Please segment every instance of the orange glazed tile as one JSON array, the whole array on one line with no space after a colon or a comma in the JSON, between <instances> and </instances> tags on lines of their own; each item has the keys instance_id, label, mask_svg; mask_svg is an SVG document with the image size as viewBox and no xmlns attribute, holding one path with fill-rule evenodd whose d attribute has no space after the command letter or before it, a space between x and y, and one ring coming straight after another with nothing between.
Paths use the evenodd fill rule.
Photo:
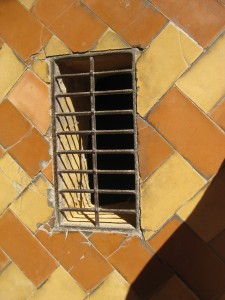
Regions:
<instances>
[{"instance_id":1,"label":"orange glazed tile","mask_svg":"<svg viewBox=\"0 0 225 300\"><path fill-rule=\"evenodd\" d=\"M207 0L181 0L177 1L171 0L151 0L151 2L157 6L163 13L173 20L195 39L199 43L204 47L207 47L225 27L225 11L223 1Z\"/></svg>"},{"instance_id":2,"label":"orange glazed tile","mask_svg":"<svg viewBox=\"0 0 225 300\"><path fill-rule=\"evenodd\" d=\"M146 121L141 118L137 118L138 126L138 133L139 153L140 175L143 180L149 175L153 172L173 153L173 149Z\"/></svg>"},{"instance_id":3,"label":"orange glazed tile","mask_svg":"<svg viewBox=\"0 0 225 300\"><path fill-rule=\"evenodd\" d=\"M225 135L193 104L177 89L173 87L163 98L157 107L152 111L148 117L148 121L156 127L162 134L165 138L173 144L175 148L203 174L209 177L217 172L225 156Z\"/></svg>"},{"instance_id":4,"label":"orange glazed tile","mask_svg":"<svg viewBox=\"0 0 225 300\"><path fill-rule=\"evenodd\" d=\"M188 288L178 277L174 276L164 285L151 297L147 300L195 300L200 299L194 295Z\"/></svg>"},{"instance_id":5,"label":"orange glazed tile","mask_svg":"<svg viewBox=\"0 0 225 300\"><path fill-rule=\"evenodd\" d=\"M151 254L149 250L143 245L141 240L137 237L132 237L125 241L120 248L109 257L110 262L129 283L132 284L132 288L136 291L138 295L142 297L141 299L145 299L155 290L165 282L172 276L172 272L155 256Z\"/></svg>"},{"instance_id":6,"label":"orange glazed tile","mask_svg":"<svg viewBox=\"0 0 225 300\"><path fill-rule=\"evenodd\" d=\"M214 121L224 130L225 130L225 99L222 100L224 101L221 101L219 105L211 112L211 116Z\"/></svg>"},{"instance_id":7,"label":"orange glazed tile","mask_svg":"<svg viewBox=\"0 0 225 300\"><path fill-rule=\"evenodd\" d=\"M58 266L54 260L37 240L22 224L12 213L9 209L0 217L0 245L2 248L17 265L32 282L37 286L43 283L51 274Z\"/></svg>"},{"instance_id":8,"label":"orange glazed tile","mask_svg":"<svg viewBox=\"0 0 225 300\"><path fill-rule=\"evenodd\" d=\"M16 1L12 0L6 1L0 1L0 36L25 60L26 60L33 54L37 53L46 43L51 37L51 33L27 10L20 4Z\"/></svg>"},{"instance_id":9,"label":"orange glazed tile","mask_svg":"<svg viewBox=\"0 0 225 300\"><path fill-rule=\"evenodd\" d=\"M48 25L51 30L55 32L60 39L70 48L74 51L83 51L90 50L97 41L102 35L107 28L105 24L83 7L80 3L80 1L71 1L67 0L62 2L63 1L57 1L51 0L47 1L43 0L39 0L35 6L34 5L33 11L36 15L39 18Z\"/></svg>"},{"instance_id":10,"label":"orange glazed tile","mask_svg":"<svg viewBox=\"0 0 225 300\"><path fill-rule=\"evenodd\" d=\"M0 106L0 143L4 146L2 147L7 148L12 145L19 141L31 128L30 124L20 113L8 100L5 100Z\"/></svg>"},{"instance_id":11,"label":"orange glazed tile","mask_svg":"<svg viewBox=\"0 0 225 300\"><path fill-rule=\"evenodd\" d=\"M89 238L90 241L97 249L103 256L107 257L113 253L119 247L126 237L127 236L123 234L109 233L93 233Z\"/></svg>"},{"instance_id":12,"label":"orange glazed tile","mask_svg":"<svg viewBox=\"0 0 225 300\"><path fill-rule=\"evenodd\" d=\"M116 0L112 1L90 0L83 0L82 2L99 17L104 20L107 24L127 41L131 45L136 45L145 48L162 28L167 22L167 19L160 13L153 8L147 1L141 0L134 0L126 1Z\"/></svg>"},{"instance_id":13,"label":"orange glazed tile","mask_svg":"<svg viewBox=\"0 0 225 300\"><path fill-rule=\"evenodd\" d=\"M51 160L45 168L44 168L42 172L49 181L53 184L53 172L52 167L53 169L52 162Z\"/></svg>"},{"instance_id":14,"label":"orange glazed tile","mask_svg":"<svg viewBox=\"0 0 225 300\"><path fill-rule=\"evenodd\" d=\"M210 245L211 245L212 248L219 257L225 262L225 230L220 234L212 241Z\"/></svg>"},{"instance_id":15,"label":"orange glazed tile","mask_svg":"<svg viewBox=\"0 0 225 300\"><path fill-rule=\"evenodd\" d=\"M10 260L2 250L0 247L0 272L10 261Z\"/></svg>"},{"instance_id":16,"label":"orange glazed tile","mask_svg":"<svg viewBox=\"0 0 225 300\"><path fill-rule=\"evenodd\" d=\"M211 299L223 291L224 287L225 269L225 265L200 238L184 223L177 229L176 222L173 220L166 225L159 232L149 243L151 247L156 251L163 261L170 265L183 281L187 283L194 293L200 297L200 299Z\"/></svg>"},{"instance_id":17,"label":"orange glazed tile","mask_svg":"<svg viewBox=\"0 0 225 300\"><path fill-rule=\"evenodd\" d=\"M49 114L50 106L50 102L48 98L49 93L48 86L44 83L35 75L31 71L27 71L21 78L18 83L9 95L8 98L17 108L20 111L27 117L28 117L35 126L44 134L45 134L48 129L50 122L50 112Z\"/></svg>"},{"instance_id":18,"label":"orange glazed tile","mask_svg":"<svg viewBox=\"0 0 225 300\"><path fill-rule=\"evenodd\" d=\"M48 152L49 147L47 142L41 134L34 128L28 136L24 138L21 142L12 147L8 152L21 166L31 177L34 177L41 169L41 165L40 165L42 161L48 161L50 160L50 156Z\"/></svg>"},{"instance_id":19,"label":"orange glazed tile","mask_svg":"<svg viewBox=\"0 0 225 300\"><path fill-rule=\"evenodd\" d=\"M0 144L0 158L2 158L5 152L2 146Z\"/></svg>"}]
</instances>

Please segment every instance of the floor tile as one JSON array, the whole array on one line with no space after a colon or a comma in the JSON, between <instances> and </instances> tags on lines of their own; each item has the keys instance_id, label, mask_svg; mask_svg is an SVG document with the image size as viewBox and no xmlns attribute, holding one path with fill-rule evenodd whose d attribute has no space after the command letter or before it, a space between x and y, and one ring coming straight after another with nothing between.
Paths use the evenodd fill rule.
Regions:
<instances>
[{"instance_id":1,"label":"floor tile","mask_svg":"<svg viewBox=\"0 0 225 300\"><path fill-rule=\"evenodd\" d=\"M3 146L5 148L9 148L7 147L11 146L17 142L31 129L31 125L24 117L8 100L4 100L0 105L0 127L5 129L0 131L0 142Z\"/></svg>"},{"instance_id":2,"label":"floor tile","mask_svg":"<svg viewBox=\"0 0 225 300\"><path fill-rule=\"evenodd\" d=\"M216 42L213 46L209 48L205 54L193 65L191 69L178 80L176 84L190 99L200 107L203 111L208 112L224 97L225 93L224 79L225 75L225 33Z\"/></svg>"},{"instance_id":3,"label":"floor tile","mask_svg":"<svg viewBox=\"0 0 225 300\"><path fill-rule=\"evenodd\" d=\"M0 145L0 158L2 158L5 153L5 152L4 148Z\"/></svg>"},{"instance_id":4,"label":"floor tile","mask_svg":"<svg viewBox=\"0 0 225 300\"><path fill-rule=\"evenodd\" d=\"M161 0L151 0L151 2L157 6L165 15L173 20L194 38L198 42L204 47L207 47L225 27L225 13L224 6L223 2L218 1L206 0L205 1L199 0L182 0L178 1L168 0L167 1Z\"/></svg>"},{"instance_id":5,"label":"floor tile","mask_svg":"<svg viewBox=\"0 0 225 300\"><path fill-rule=\"evenodd\" d=\"M0 8L1 19L0 20L0 35L19 55L21 57L26 60L33 54L37 53L45 44L50 37L51 37L51 33L25 8L18 1L1 1Z\"/></svg>"},{"instance_id":6,"label":"floor tile","mask_svg":"<svg viewBox=\"0 0 225 300\"><path fill-rule=\"evenodd\" d=\"M9 94L8 98L17 108L20 111L41 131L41 133L45 134L49 126L50 122L50 104L48 86L39 79L34 73L30 71L26 71L10 94Z\"/></svg>"},{"instance_id":7,"label":"floor tile","mask_svg":"<svg viewBox=\"0 0 225 300\"><path fill-rule=\"evenodd\" d=\"M147 181L142 184L141 189L141 205L142 209L141 216L142 227L145 229L155 231L165 223L173 214L197 192L198 192L206 182L180 155L176 153L171 156Z\"/></svg>"},{"instance_id":8,"label":"floor tile","mask_svg":"<svg viewBox=\"0 0 225 300\"><path fill-rule=\"evenodd\" d=\"M82 2L99 17L105 22L114 30L126 40L130 45L137 46L145 48L151 41L159 32L166 23L167 19L160 13L154 9L150 4L145 1L141 0L121 1L117 0L112 2L108 1L92 0L83 0Z\"/></svg>"},{"instance_id":9,"label":"floor tile","mask_svg":"<svg viewBox=\"0 0 225 300\"><path fill-rule=\"evenodd\" d=\"M53 171L52 167L53 168L52 162L51 160L43 170L42 172L49 181L53 184Z\"/></svg>"},{"instance_id":10,"label":"floor tile","mask_svg":"<svg viewBox=\"0 0 225 300\"><path fill-rule=\"evenodd\" d=\"M173 269L186 283L200 299L211 299L223 291L224 287L225 269L225 264L209 249L208 245L201 240L188 226L184 223L176 229L176 225L174 220L172 220L156 235L149 242L150 247L160 256L162 260L170 265Z\"/></svg>"},{"instance_id":11,"label":"floor tile","mask_svg":"<svg viewBox=\"0 0 225 300\"><path fill-rule=\"evenodd\" d=\"M97 249L103 256L107 257L117 250L118 246L119 247L126 237L126 235L125 234L109 233L93 233L89 238L89 240Z\"/></svg>"},{"instance_id":12,"label":"floor tile","mask_svg":"<svg viewBox=\"0 0 225 300\"><path fill-rule=\"evenodd\" d=\"M9 154L15 159L28 174L29 176L34 177L41 169L41 165L40 165L42 161L48 161L50 160L50 156L48 152L49 147L47 142L41 134L34 128L29 136L25 137L20 143L14 146L9 150Z\"/></svg>"},{"instance_id":13,"label":"floor tile","mask_svg":"<svg viewBox=\"0 0 225 300\"><path fill-rule=\"evenodd\" d=\"M215 238L210 244L210 245L217 255L225 262L225 230Z\"/></svg>"},{"instance_id":14,"label":"floor tile","mask_svg":"<svg viewBox=\"0 0 225 300\"><path fill-rule=\"evenodd\" d=\"M155 38L150 47L143 52L137 61L137 88L138 86L137 95L137 110L140 115L143 116L148 112L150 108L154 105L189 66L202 52L202 48L198 45L189 37L170 22L156 38Z\"/></svg>"},{"instance_id":15,"label":"floor tile","mask_svg":"<svg viewBox=\"0 0 225 300\"><path fill-rule=\"evenodd\" d=\"M3 214L0 219L0 245L2 248L17 265L24 274L37 286L44 282L56 268L57 264L45 249L38 241L22 224L13 214L9 209L8 211Z\"/></svg>"},{"instance_id":16,"label":"floor tile","mask_svg":"<svg viewBox=\"0 0 225 300\"><path fill-rule=\"evenodd\" d=\"M164 300L168 299L177 300L195 300L199 299L199 298L195 296L192 292L178 277L174 276L163 286L151 297L150 296L149 300Z\"/></svg>"},{"instance_id":17,"label":"floor tile","mask_svg":"<svg viewBox=\"0 0 225 300\"><path fill-rule=\"evenodd\" d=\"M130 48L130 45L123 40L120 36L110 29L107 29L106 31L98 41L96 45L93 49L93 51L99 51L113 49L117 49Z\"/></svg>"},{"instance_id":18,"label":"floor tile","mask_svg":"<svg viewBox=\"0 0 225 300\"><path fill-rule=\"evenodd\" d=\"M0 299L9 300L19 300L26 299L35 291L35 287L33 284L24 274L18 267L15 263L11 263L0 275Z\"/></svg>"},{"instance_id":19,"label":"floor tile","mask_svg":"<svg viewBox=\"0 0 225 300\"><path fill-rule=\"evenodd\" d=\"M172 272L155 256L142 244L141 240L137 237L132 237L123 243L121 247L114 253L108 258L110 262L118 271L132 286L132 287L141 298L142 299L146 299L148 295L169 279L172 275Z\"/></svg>"},{"instance_id":20,"label":"floor tile","mask_svg":"<svg viewBox=\"0 0 225 300\"><path fill-rule=\"evenodd\" d=\"M225 130L225 117L224 119L225 111L225 97L219 104L210 114L213 120L224 130Z\"/></svg>"},{"instance_id":21,"label":"floor tile","mask_svg":"<svg viewBox=\"0 0 225 300\"><path fill-rule=\"evenodd\" d=\"M66 45L68 47L74 51L86 51L93 47L93 46L107 28L106 25L81 5L79 1L65 1L63 5L61 5L62 0L56 4L54 0L50 0L46 2L45 0L39 0L33 9L34 14L36 14L44 23L48 25L51 30L57 34L57 35ZM90 32L90 27L91 29L91 35Z\"/></svg>"},{"instance_id":22,"label":"floor tile","mask_svg":"<svg viewBox=\"0 0 225 300\"><path fill-rule=\"evenodd\" d=\"M108 300L113 300L117 299L124 300L128 299L131 300L140 300L140 298L136 295L135 294L129 285L124 279L117 271L113 271L99 287L91 294L90 299L91 300L97 300L101 299L104 294L104 298Z\"/></svg>"},{"instance_id":23,"label":"floor tile","mask_svg":"<svg viewBox=\"0 0 225 300\"><path fill-rule=\"evenodd\" d=\"M31 300L42 300L46 299L63 300L63 299L68 300L81 300L85 298L86 296L85 292L83 291L75 281L62 267L58 267L51 275L46 283L40 288L37 291L30 299Z\"/></svg>"},{"instance_id":24,"label":"floor tile","mask_svg":"<svg viewBox=\"0 0 225 300\"><path fill-rule=\"evenodd\" d=\"M0 271L4 268L5 268L6 265L9 264L10 260L8 256L4 253L2 249L0 247Z\"/></svg>"},{"instance_id":25,"label":"floor tile","mask_svg":"<svg viewBox=\"0 0 225 300\"><path fill-rule=\"evenodd\" d=\"M58 55L63 55L71 53L71 50L59 39L54 35L52 37L47 44L44 50L46 55L46 57Z\"/></svg>"},{"instance_id":26,"label":"floor tile","mask_svg":"<svg viewBox=\"0 0 225 300\"><path fill-rule=\"evenodd\" d=\"M11 205L10 208L18 218L22 221L24 225L28 227L31 231L35 232L39 226L47 221L51 216L53 212L53 208L48 206L47 195L48 182L43 176L39 176L39 177L35 179L29 187L29 188L24 191Z\"/></svg>"},{"instance_id":27,"label":"floor tile","mask_svg":"<svg viewBox=\"0 0 225 300\"><path fill-rule=\"evenodd\" d=\"M225 135L213 124L209 118L205 115L186 97L177 89L173 87L163 98L157 107L152 111L148 117L148 121L155 126L166 139L170 141L179 152L194 165L194 167L207 177L210 177L217 172L225 156Z\"/></svg>"},{"instance_id":28,"label":"floor tile","mask_svg":"<svg viewBox=\"0 0 225 300\"><path fill-rule=\"evenodd\" d=\"M139 157L140 173L142 180L143 180L157 169L173 152L172 148L145 120L141 118L137 118L138 132L138 137Z\"/></svg>"},{"instance_id":29,"label":"floor tile","mask_svg":"<svg viewBox=\"0 0 225 300\"><path fill-rule=\"evenodd\" d=\"M0 102L3 100L4 96L8 93L15 83L19 78L24 71L25 69L25 65L20 61L19 60L10 48L5 44L4 43L2 47L0 50L0 68L6 72L0 72Z\"/></svg>"},{"instance_id":30,"label":"floor tile","mask_svg":"<svg viewBox=\"0 0 225 300\"><path fill-rule=\"evenodd\" d=\"M0 205L0 213L1 213L9 206L12 201L16 199L17 193L16 187L13 184L1 170L0 175L0 186L5 188L1 188L0 191L0 200L1 198Z\"/></svg>"},{"instance_id":31,"label":"floor tile","mask_svg":"<svg viewBox=\"0 0 225 300\"><path fill-rule=\"evenodd\" d=\"M19 1L23 6L29 10L30 9L31 9L35 1L36 0L19 0Z\"/></svg>"},{"instance_id":32,"label":"floor tile","mask_svg":"<svg viewBox=\"0 0 225 300\"><path fill-rule=\"evenodd\" d=\"M45 59L39 59L37 58L32 64L32 69L38 76L41 79L46 83L50 83L49 66Z\"/></svg>"}]
</instances>

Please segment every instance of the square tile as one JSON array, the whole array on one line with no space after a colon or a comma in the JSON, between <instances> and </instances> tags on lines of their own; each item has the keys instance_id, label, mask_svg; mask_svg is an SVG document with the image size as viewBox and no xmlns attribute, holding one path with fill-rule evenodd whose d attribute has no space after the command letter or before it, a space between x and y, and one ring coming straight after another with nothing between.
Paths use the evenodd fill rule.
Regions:
<instances>
[{"instance_id":1,"label":"square tile","mask_svg":"<svg viewBox=\"0 0 225 300\"><path fill-rule=\"evenodd\" d=\"M4 252L0 247L0 272L4 267L5 269L5 266L9 264L10 260L8 256L4 253Z\"/></svg>"},{"instance_id":2,"label":"square tile","mask_svg":"<svg viewBox=\"0 0 225 300\"><path fill-rule=\"evenodd\" d=\"M211 116L214 121L225 131L225 117L224 119L225 111L225 97L210 113Z\"/></svg>"}]
</instances>

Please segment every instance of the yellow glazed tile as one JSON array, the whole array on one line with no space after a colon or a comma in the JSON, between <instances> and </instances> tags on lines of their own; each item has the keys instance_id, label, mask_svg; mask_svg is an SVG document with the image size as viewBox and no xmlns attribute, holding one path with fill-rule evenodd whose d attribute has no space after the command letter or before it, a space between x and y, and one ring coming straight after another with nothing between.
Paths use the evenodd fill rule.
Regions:
<instances>
[{"instance_id":1,"label":"yellow glazed tile","mask_svg":"<svg viewBox=\"0 0 225 300\"><path fill-rule=\"evenodd\" d=\"M16 192L17 196L21 193L24 188L30 183L31 179L30 177L17 163L10 155L6 153L3 158L0 159L0 169L16 188Z\"/></svg>"},{"instance_id":2,"label":"yellow glazed tile","mask_svg":"<svg viewBox=\"0 0 225 300\"><path fill-rule=\"evenodd\" d=\"M5 210L12 201L16 198L16 194L17 194L16 188L9 180L5 175L4 173L0 172L0 214Z\"/></svg>"},{"instance_id":3,"label":"yellow glazed tile","mask_svg":"<svg viewBox=\"0 0 225 300\"><path fill-rule=\"evenodd\" d=\"M48 220L52 214L53 209L48 206L47 199L47 192L48 184L47 180L45 180L43 176L39 176L34 183L31 184L19 197L10 207L11 209L25 225L29 228L34 232L36 231L39 224L42 224Z\"/></svg>"},{"instance_id":4,"label":"yellow glazed tile","mask_svg":"<svg viewBox=\"0 0 225 300\"><path fill-rule=\"evenodd\" d=\"M61 267L58 268L58 269L54 271L48 280L42 287L38 289L35 295L28 300L79 300L84 299L86 295L83 290L82 290L71 276Z\"/></svg>"},{"instance_id":5,"label":"yellow glazed tile","mask_svg":"<svg viewBox=\"0 0 225 300\"><path fill-rule=\"evenodd\" d=\"M102 299L113 300L118 299L122 300L126 300L129 293L129 299L132 300L136 300L140 299L128 288L130 288L128 284L122 276L116 271L113 271L109 276L104 282L103 284L99 286L96 290L89 298L91 300L97 300Z\"/></svg>"},{"instance_id":6,"label":"yellow glazed tile","mask_svg":"<svg viewBox=\"0 0 225 300\"><path fill-rule=\"evenodd\" d=\"M224 96L225 92L225 86L224 82L225 74L225 35L223 35L204 55L190 70L177 81L176 85L190 98L202 109L206 112L210 111L217 102Z\"/></svg>"},{"instance_id":7,"label":"yellow glazed tile","mask_svg":"<svg viewBox=\"0 0 225 300\"><path fill-rule=\"evenodd\" d=\"M25 69L25 66L18 59L10 48L5 44L4 44L0 50L0 69L2 70L0 73L0 102L2 101L4 97L9 91L21 75Z\"/></svg>"},{"instance_id":8,"label":"yellow glazed tile","mask_svg":"<svg viewBox=\"0 0 225 300\"><path fill-rule=\"evenodd\" d=\"M50 82L49 73L49 67L46 61L47 60L36 59L38 60L34 60L34 62L32 64L32 68L35 73L45 82L48 83Z\"/></svg>"},{"instance_id":9,"label":"yellow glazed tile","mask_svg":"<svg viewBox=\"0 0 225 300\"><path fill-rule=\"evenodd\" d=\"M53 35L51 39L49 41L45 48L45 53L46 57L49 56L60 55L67 54L71 53L70 49L59 39L55 36Z\"/></svg>"},{"instance_id":10,"label":"yellow glazed tile","mask_svg":"<svg viewBox=\"0 0 225 300\"><path fill-rule=\"evenodd\" d=\"M205 186L207 187L205 187L194 196L194 197L178 210L177 215L178 215L185 221L187 220L190 215L191 217L191 215L197 206L198 204L201 200L208 187L208 185Z\"/></svg>"},{"instance_id":11,"label":"yellow glazed tile","mask_svg":"<svg viewBox=\"0 0 225 300\"><path fill-rule=\"evenodd\" d=\"M31 9L35 1L36 0L19 0L20 3L25 6L28 10Z\"/></svg>"},{"instance_id":12,"label":"yellow glazed tile","mask_svg":"<svg viewBox=\"0 0 225 300\"><path fill-rule=\"evenodd\" d=\"M179 77L200 54L202 52L202 48L184 33L170 23L156 38L149 47L140 57L137 62L137 68L138 104L138 111L143 117L148 111L161 97Z\"/></svg>"},{"instance_id":13,"label":"yellow glazed tile","mask_svg":"<svg viewBox=\"0 0 225 300\"><path fill-rule=\"evenodd\" d=\"M141 217L142 227L147 230L156 230L161 226L187 201L204 185L206 181L178 154L174 154L144 183L141 189L141 209L142 213Z\"/></svg>"},{"instance_id":14,"label":"yellow glazed tile","mask_svg":"<svg viewBox=\"0 0 225 300\"><path fill-rule=\"evenodd\" d=\"M129 44L124 41L123 40L120 36L110 29L108 29L102 36L99 40L96 46L95 46L93 50L96 51L102 50L117 49L128 48L130 47Z\"/></svg>"},{"instance_id":15,"label":"yellow glazed tile","mask_svg":"<svg viewBox=\"0 0 225 300\"><path fill-rule=\"evenodd\" d=\"M14 263L12 263L5 269L4 269L0 275L0 299L5 300L22 300L26 299L34 292L35 288L33 284Z\"/></svg>"}]
</instances>

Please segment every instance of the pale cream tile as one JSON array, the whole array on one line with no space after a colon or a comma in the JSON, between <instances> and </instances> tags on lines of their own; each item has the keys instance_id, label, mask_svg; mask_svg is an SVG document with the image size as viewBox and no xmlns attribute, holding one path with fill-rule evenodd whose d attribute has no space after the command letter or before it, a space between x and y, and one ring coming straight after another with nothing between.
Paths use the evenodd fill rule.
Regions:
<instances>
[{"instance_id":1,"label":"pale cream tile","mask_svg":"<svg viewBox=\"0 0 225 300\"><path fill-rule=\"evenodd\" d=\"M47 221L50 217L52 215L53 209L48 206L47 197L47 193L48 183L44 176L39 176L36 180L34 184L32 183L19 197L16 202L15 200L10 207L11 209L25 225L29 228L34 232L37 230L37 226Z\"/></svg>"},{"instance_id":2,"label":"pale cream tile","mask_svg":"<svg viewBox=\"0 0 225 300\"><path fill-rule=\"evenodd\" d=\"M7 207L16 197L16 187L10 181L3 172L0 172L0 215Z\"/></svg>"},{"instance_id":3,"label":"pale cream tile","mask_svg":"<svg viewBox=\"0 0 225 300\"><path fill-rule=\"evenodd\" d=\"M0 76L0 102L2 101L4 97L9 91L21 75L25 69L25 68L24 64L20 61L18 59L10 48L5 44L4 43L2 47L0 50L0 71L1 69Z\"/></svg>"},{"instance_id":4,"label":"pale cream tile","mask_svg":"<svg viewBox=\"0 0 225 300\"><path fill-rule=\"evenodd\" d=\"M55 36L53 35L52 37L47 44L45 48L45 55L48 56L60 55L67 54L71 53L71 50L59 39Z\"/></svg>"},{"instance_id":5,"label":"pale cream tile","mask_svg":"<svg viewBox=\"0 0 225 300\"><path fill-rule=\"evenodd\" d=\"M20 3L25 6L28 10L31 9L35 1L36 0L19 0Z\"/></svg>"},{"instance_id":6,"label":"pale cream tile","mask_svg":"<svg viewBox=\"0 0 225 300\"><path fill-rule=\"evenodd\" d=\"M0 273L0 299L5 300L24 300L28 298L35 290L35 286L33 284L16 265L17 264L12 263Z\"/></svg>"},{"instance_id":7,"label":"pale cream tile","mask_svg":"<svg viewBox=\"0 0 225 300\"><path fill-rule=\"evenodd\" d=\"M33 71L45 82L48 83L50 82L49 73L49 68L48 63L44 60L37 59L32 63L32 67Z\"/></svg>"},{"instance_id":8,"label":"pale cream tile","mask_svg":"<svg viewBox=\"0 0 225 300\"><path fill-rule=\"evenodd\" d=\"M225 92L225 86L224 82L225 76L225 35L223 35L201 58L192 68L177 81L176 85L202 109L206 112L209 112L218 101L224 96Z\"/></svg>"},{"instance_id":9,"label":"pale cream tile","mask_svg":"<svg viewBox=\"0 0 225 300\"><path fill-rule=\"evenodd\" d=\"M171 23L166 26L166 27L156 38L152 43L148 49L143 52L137 62L137 84L138 88L137 109L142 116L146 114L148 111L161 97L179 77L188 67L202 52L202 48L193 40Z\"/></svg>"},{"instance_id":10,"label":"pale cream tile","mask_svg":"<svg viewBox=\"0 0 225 300\"><path fill-rule=\"evenodd\" d=\"M79 300L84 299L86 295L84 291L80 288L74 279L61 267L60 267L54 271L46 283L39 289L37 291L29 300Z\"/></svg>"},{"instance_id":11,"label":"pale cream tile","mask_svg":"<svg viewBox=\"0 0 225 300\"><path fill-rule=\"evenodd\" d=\"M124 41L120 36L110 29L107 29L107 30L102 36L99 40L96 45L92 50L96 51L103 50L128 48L130 47L129 44Z\"/></svg>"},{"instance_id":12,"label":"pale cream tile","mask_svg":"<svg viewBox=\"0 0 225 300\"><path fill-rule=\"evenodd\" d=\"M171 156L141 187L141 221L143 229L155 231L167 221L175 212L199 190L206 182L189 164L177 153Z\"/></svg>"},{"instance_id":13,"label":"pale cream tile","mask_svg":"<svg viewBox=\"0 0 225 300\"><path fill-rule=\"evenodd\" d=\"M122 300L126 300L129 293L129 299L132 300L137 300L139 299L130 288L130 287L123 277L116 271L114 271L109 275L103 283L103 284L99 286L89 298L91 300L97 300L102 299L113 300L118 299Z\"/></svg>"}]
</instances>

